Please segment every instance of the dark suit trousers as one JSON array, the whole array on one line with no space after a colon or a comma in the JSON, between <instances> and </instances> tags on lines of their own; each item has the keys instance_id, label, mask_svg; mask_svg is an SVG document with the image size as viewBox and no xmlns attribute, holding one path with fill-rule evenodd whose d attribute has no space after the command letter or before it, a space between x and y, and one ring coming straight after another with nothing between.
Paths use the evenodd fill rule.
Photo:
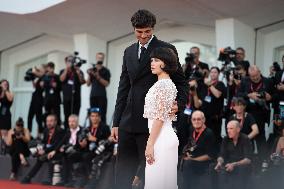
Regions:
<instances>
[{"instance_id":1,"label":"dark suit trousers","mask_svg":"<svg viewBox=\"0 0 284 189\"><path fill-rule=\"evenodd\" d=\"M129 132L119 129L118 153L118 157L116 167L116 185L115 189L131 189L132 182L135 176L139 176L144 182L145 172L145 162L146 164L145 155L145 150L149 134L150 133L133 133Z\"/></svg>"}]
</instances>

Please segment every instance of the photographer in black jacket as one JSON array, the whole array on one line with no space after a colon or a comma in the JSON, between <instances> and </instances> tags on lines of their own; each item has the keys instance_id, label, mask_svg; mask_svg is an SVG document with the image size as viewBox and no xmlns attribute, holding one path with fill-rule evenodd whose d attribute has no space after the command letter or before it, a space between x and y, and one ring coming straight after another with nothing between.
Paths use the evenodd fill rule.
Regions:
<instances>
[{"instance_id":1,"label":"photographer in black jacket","mask_svg":"<svg viewBox=\"0 0 284 189\"><path fill-rule=\"evenodd\" d=\"M242 80L240 88L238 92L238 96L242 97L247 100L247 112L253 115L259 129L259 133L256 137L257 150L261 158L264 159L267 151L266 152L267 148L265 134L265 123L269 124L270 120L270 112L269 103L271 102L274 89L273 84L271 80L267 78L262 76L260 71L257 66L254 65L249 67L249 77Z\"/></svg>"},{"instance_id":2,"label":"photographer in black jacket","mask_svg":"<svg viewBox=\"0 0 284 189\"><path fill-rule=\"evenodd\" d=\"M44 131L44 137L42 143L42 148L38 147L35 150L35 154L33 155L37 156L37 161L36 163L31 169L21 182L21 183L26 184L30 183L32 178L35 176L40 169L43 164L43 163L48 162L49 166L48 165L49 171L48 180L43 183L46 184L51 184L52 175L53 171L53 160L61 160L62 158L62 154L59 150L63 142L62 140L64 136L64 132L57 124L57 117L55 114L51 114L47 116L46 120L46 124L47 128Z\"/></svg>"}]
</instances>

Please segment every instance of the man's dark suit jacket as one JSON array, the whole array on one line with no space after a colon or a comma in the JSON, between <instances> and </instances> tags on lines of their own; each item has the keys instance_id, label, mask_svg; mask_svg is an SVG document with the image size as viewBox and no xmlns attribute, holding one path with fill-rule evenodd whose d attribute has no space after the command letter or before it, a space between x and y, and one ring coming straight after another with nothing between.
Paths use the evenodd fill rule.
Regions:
<instances>
[{"instance_id":1,"label":"man's dark suit jacket","mask_svg":"<svg viewBox=\"0 0 284 189\"><path fill-rule=\"evenodd\" d=\"M173 50L177 55L177 52L174 46L168 43L159 40L154 36L147 49L146 54L142 60L138 61L138 50L139 44L138 42L130 46L125 50L123 59L122 72L120 78L116 103L114 117L113 126L124 130L129 132L136 133L148 133L147 119L143 118L144 106L144 100L147 93L149 89L157 80L157 75L152 74L151 70L150 59L150 54L155 48L162 47L169 48ZM180 65L178 62L178 68L177 72L170 76L176 86L178 91L177 98L178 105L180 112L186 103L187 93L187 83L186 85L184 74Z\"/></svg>"},{"instance_id":2,"label":"man's dark suit jacket","mask_svg":"<svg viewBox=\"0 0 284 189\"><path fill-rule=\"evenodd\" d=\"M62 144L63 140L62 140L65 134L64 130L62 130L59 126L55 128L55 131L50 140L50 147L48 148L47 149L46 144L48 144L49 133L49 129L47 128L44 130L43 135L43 144L45 144L44 151L45 149L45 153L48 153L54 150L57 151L58 151Z\"/></svg>"}]
</instances>

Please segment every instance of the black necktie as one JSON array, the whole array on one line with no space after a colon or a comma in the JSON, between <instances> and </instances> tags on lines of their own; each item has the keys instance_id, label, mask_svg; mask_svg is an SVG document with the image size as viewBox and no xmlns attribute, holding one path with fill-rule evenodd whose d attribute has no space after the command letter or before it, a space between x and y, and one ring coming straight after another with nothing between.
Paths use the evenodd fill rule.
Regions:
<instances>
[{"instance_id":1,"label":"black necktie","mask_svg":"<svg viewBox=\"0 0 284 189\"><path fill-rule=\"evenodd\" d=\"M139 61L143 60L144 57L146 53L146 48L142 46L141 46L140 50L141 49L140 57Z\"/></svg>"}]
</instances>

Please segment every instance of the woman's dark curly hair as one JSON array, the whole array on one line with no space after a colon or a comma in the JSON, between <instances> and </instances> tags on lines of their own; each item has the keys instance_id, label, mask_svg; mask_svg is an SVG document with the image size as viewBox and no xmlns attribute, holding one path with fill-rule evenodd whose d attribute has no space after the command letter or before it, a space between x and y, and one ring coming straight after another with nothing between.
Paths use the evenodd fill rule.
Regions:
<instances>
[{"instance_id":1,"label":"woman's dark curly hair","mask_svg":"<svg viewBox=\"0 0 284 189\"><path fill-rule=\"evenodd\" d=\"M154 28L154 27L156 23L156 18L154 14L147 10L146 10L142 9L144 10L139 10L135 13L134 14L131 19L132 26L135 28L145 28L149 27Z\"/></svg>"}]
</instances>

